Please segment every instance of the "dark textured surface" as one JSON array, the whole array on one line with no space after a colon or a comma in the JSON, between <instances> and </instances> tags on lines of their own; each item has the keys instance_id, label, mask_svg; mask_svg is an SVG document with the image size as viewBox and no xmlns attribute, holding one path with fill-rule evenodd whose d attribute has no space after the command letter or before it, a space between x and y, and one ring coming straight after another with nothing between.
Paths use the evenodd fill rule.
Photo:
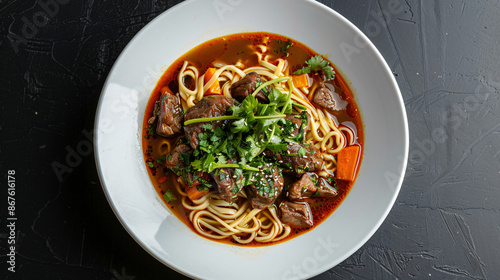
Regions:
<instances>
[{"instance_id":1,"label":"dark textured surface","mask_svg":"<svg viewBox=\"0 0 500 280\"><path fill-rule=\"evenodd\" d=\"M500 46L500 2L459 0L423 1L411 0L321 1L343 15L366 33L379 49L396 76L405 102L410 128L410 157L406 177L396 204L381 227L361 249L338 266L320 275L316 279L500 279L500 237ZM123 1L63 0L45 23L39 18L39 28L23 30L24 19L33 22L33 16L44 9L38 4L48 1L0 0L0 65L1 69L0 138L2 191L0 245L1 275L7 275L7 279L180 279L184 278L161 264L143 250L125 231L112 212L104 196L99 182L89 139L93 126L95 110L102 86L116 58L133 36L157 15L175 5L178 1ZM7 272L8 237L7 218L7 170L16 170L16 273ZM54 170L58 162L69 167L59 178Z\"/></svg>"}]
</instances>

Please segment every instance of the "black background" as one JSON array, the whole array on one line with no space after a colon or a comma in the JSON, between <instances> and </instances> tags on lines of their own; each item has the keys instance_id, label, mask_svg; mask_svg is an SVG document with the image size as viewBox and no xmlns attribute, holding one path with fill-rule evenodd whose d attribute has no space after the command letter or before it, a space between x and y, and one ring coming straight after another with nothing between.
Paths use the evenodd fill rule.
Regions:
<instances>
[{"instance_id":1,"label":"black background","mask_svg":"<svg viewBox=\"0 0 500 280\"><path fill-rule=\"evenodd\" d=\"M406 177L396 203L382 226L362 248L342 263L314 279L498 279L500 275L500 100L500 5L499 1L444 0L438 1L396 0L339 0L321 2L339 12L369 36L385 58L399 83L407 110L410 132L410 155ZM39 4L48 1L0 1L0 35L1 94L0 111L1 153L0 168L2 189L0 251L3 275L10 279L179 279L186 278L161 264L142 249L124 230L105 199L97 174L89 135L93 131L95 110L105 79L118 55L137 32L149 22L179 1L124 0L120 1L61 0L57 10L45 21L38 17L39 27L22 29L26 19L31 22L42 9ZM7 220L7 170L15 170L16 186L16 273L7 272L8 235ZM67 168L59 179L53 167L62 165ZM390 5L402 7L396 14Z\"/></svg>"}]
</instances>

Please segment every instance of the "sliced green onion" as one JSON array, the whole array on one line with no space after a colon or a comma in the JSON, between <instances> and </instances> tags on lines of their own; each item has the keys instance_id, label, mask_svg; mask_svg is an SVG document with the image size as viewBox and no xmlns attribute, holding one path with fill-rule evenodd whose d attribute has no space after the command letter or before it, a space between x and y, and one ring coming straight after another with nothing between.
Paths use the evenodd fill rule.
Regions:
<instances>
[{"instance_id":1,"label":"sliced green onion","mask_svg":"<svg viewBox=\"0 0 500 280\"><path fill-rule=\"evenodd\" d=\"M255 97L256 94L261 90L267 86L272 84L277 83L288 80L292 79L289 77L282 77L272 80L268 81L259 86L252 94Z\"/></svg>"},{"instance_id":2,"label":"sliced green onion","mask_svg":"<svg viewBox=\"0 0 500 280\"><path fill-rule=\"evenodd\" d=\"M238 164L216 164L218 165L214 168L239 168L251 171L260 171L259 169L254 167L248 166L242 166Z\"/></svg>"},{"instance_id":3,"label":"sliced green onion","mask_svg":"<svg viewBox=\"0 0 500 280\"><path fill-rule=\"evenodd\" d=\"M286 103L285 104L282 109L281 113L283 114L287 108L290 102L291 98L292 90L292 86L293 86L291 82L291 80L288 80L289 91Z\"/></svg>"},{"instance_id":4,"label":"sliced green onion","mask_svg":"<svg viewBox=\"0 0 500 280\"><path fill-rule=\"evenodd\" d=\"M186 126L194 123L207 122L223 120L234 120L241 119L240 117L234 116L221 116L219 117L214 117L202 118L192 119L185 122L184 121L184 126Z\"/></svg>"},{"instance_id":5,"label":"sliced green onion","mask_svg":"<svg viewBox=\"0 0 500 280\"><path fill-rule=\"evenodd\" d=\"M262 116L254 116L255 119L269 119L280 118L284 118L287 116L284 114L278 114L278 115Z\"/></svg>"}]
</instances>

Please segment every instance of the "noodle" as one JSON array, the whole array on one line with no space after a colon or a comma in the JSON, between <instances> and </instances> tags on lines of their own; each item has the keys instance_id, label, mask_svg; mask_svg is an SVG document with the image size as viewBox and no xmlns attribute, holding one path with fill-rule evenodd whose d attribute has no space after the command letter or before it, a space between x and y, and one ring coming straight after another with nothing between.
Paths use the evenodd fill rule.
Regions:
<instances>
[{"instance_id":1,"label":"noodle","mask_svg":"<svg viewBox=\"0 0 500 280\"><path fill-rule=\"evenodd\" d=\"M229 204L211 191L198 200L191 202L187 197L187 193L181 192L182 197L182 206L191 211L189 218L197 232L205 236L216 239L221 239L231 236L236 242L244 244L254 241L261 242L265 242L276 241L289 235L291 231L289 226L282 224L278 217L274 205L263 210L257 209L252 209L248 201L240 205L237 203Z\"/></svg>"}]
</instances>

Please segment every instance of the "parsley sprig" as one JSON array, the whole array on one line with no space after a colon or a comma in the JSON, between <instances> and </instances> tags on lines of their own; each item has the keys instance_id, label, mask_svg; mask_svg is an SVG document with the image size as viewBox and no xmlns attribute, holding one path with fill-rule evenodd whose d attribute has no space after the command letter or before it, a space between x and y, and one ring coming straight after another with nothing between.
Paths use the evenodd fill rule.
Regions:
<instances>
[{"instance_id":1,"label":"parsley sprig","mask_svg":"<svg viewBox=\"0 0 500 280\"><path fill-rule=\"evenodd\" d=\"M307 66L302 67L301 69L294 72L293 74L297 75L309 73L317 71L322 71L326 78L326 80L330 80L334 78L335 78L335 73L330 65L329 61L322 59L324 58L319 55L315 55L317 56L312 57L307 61L306 62Z\"/></svg>"}]
</instances>

